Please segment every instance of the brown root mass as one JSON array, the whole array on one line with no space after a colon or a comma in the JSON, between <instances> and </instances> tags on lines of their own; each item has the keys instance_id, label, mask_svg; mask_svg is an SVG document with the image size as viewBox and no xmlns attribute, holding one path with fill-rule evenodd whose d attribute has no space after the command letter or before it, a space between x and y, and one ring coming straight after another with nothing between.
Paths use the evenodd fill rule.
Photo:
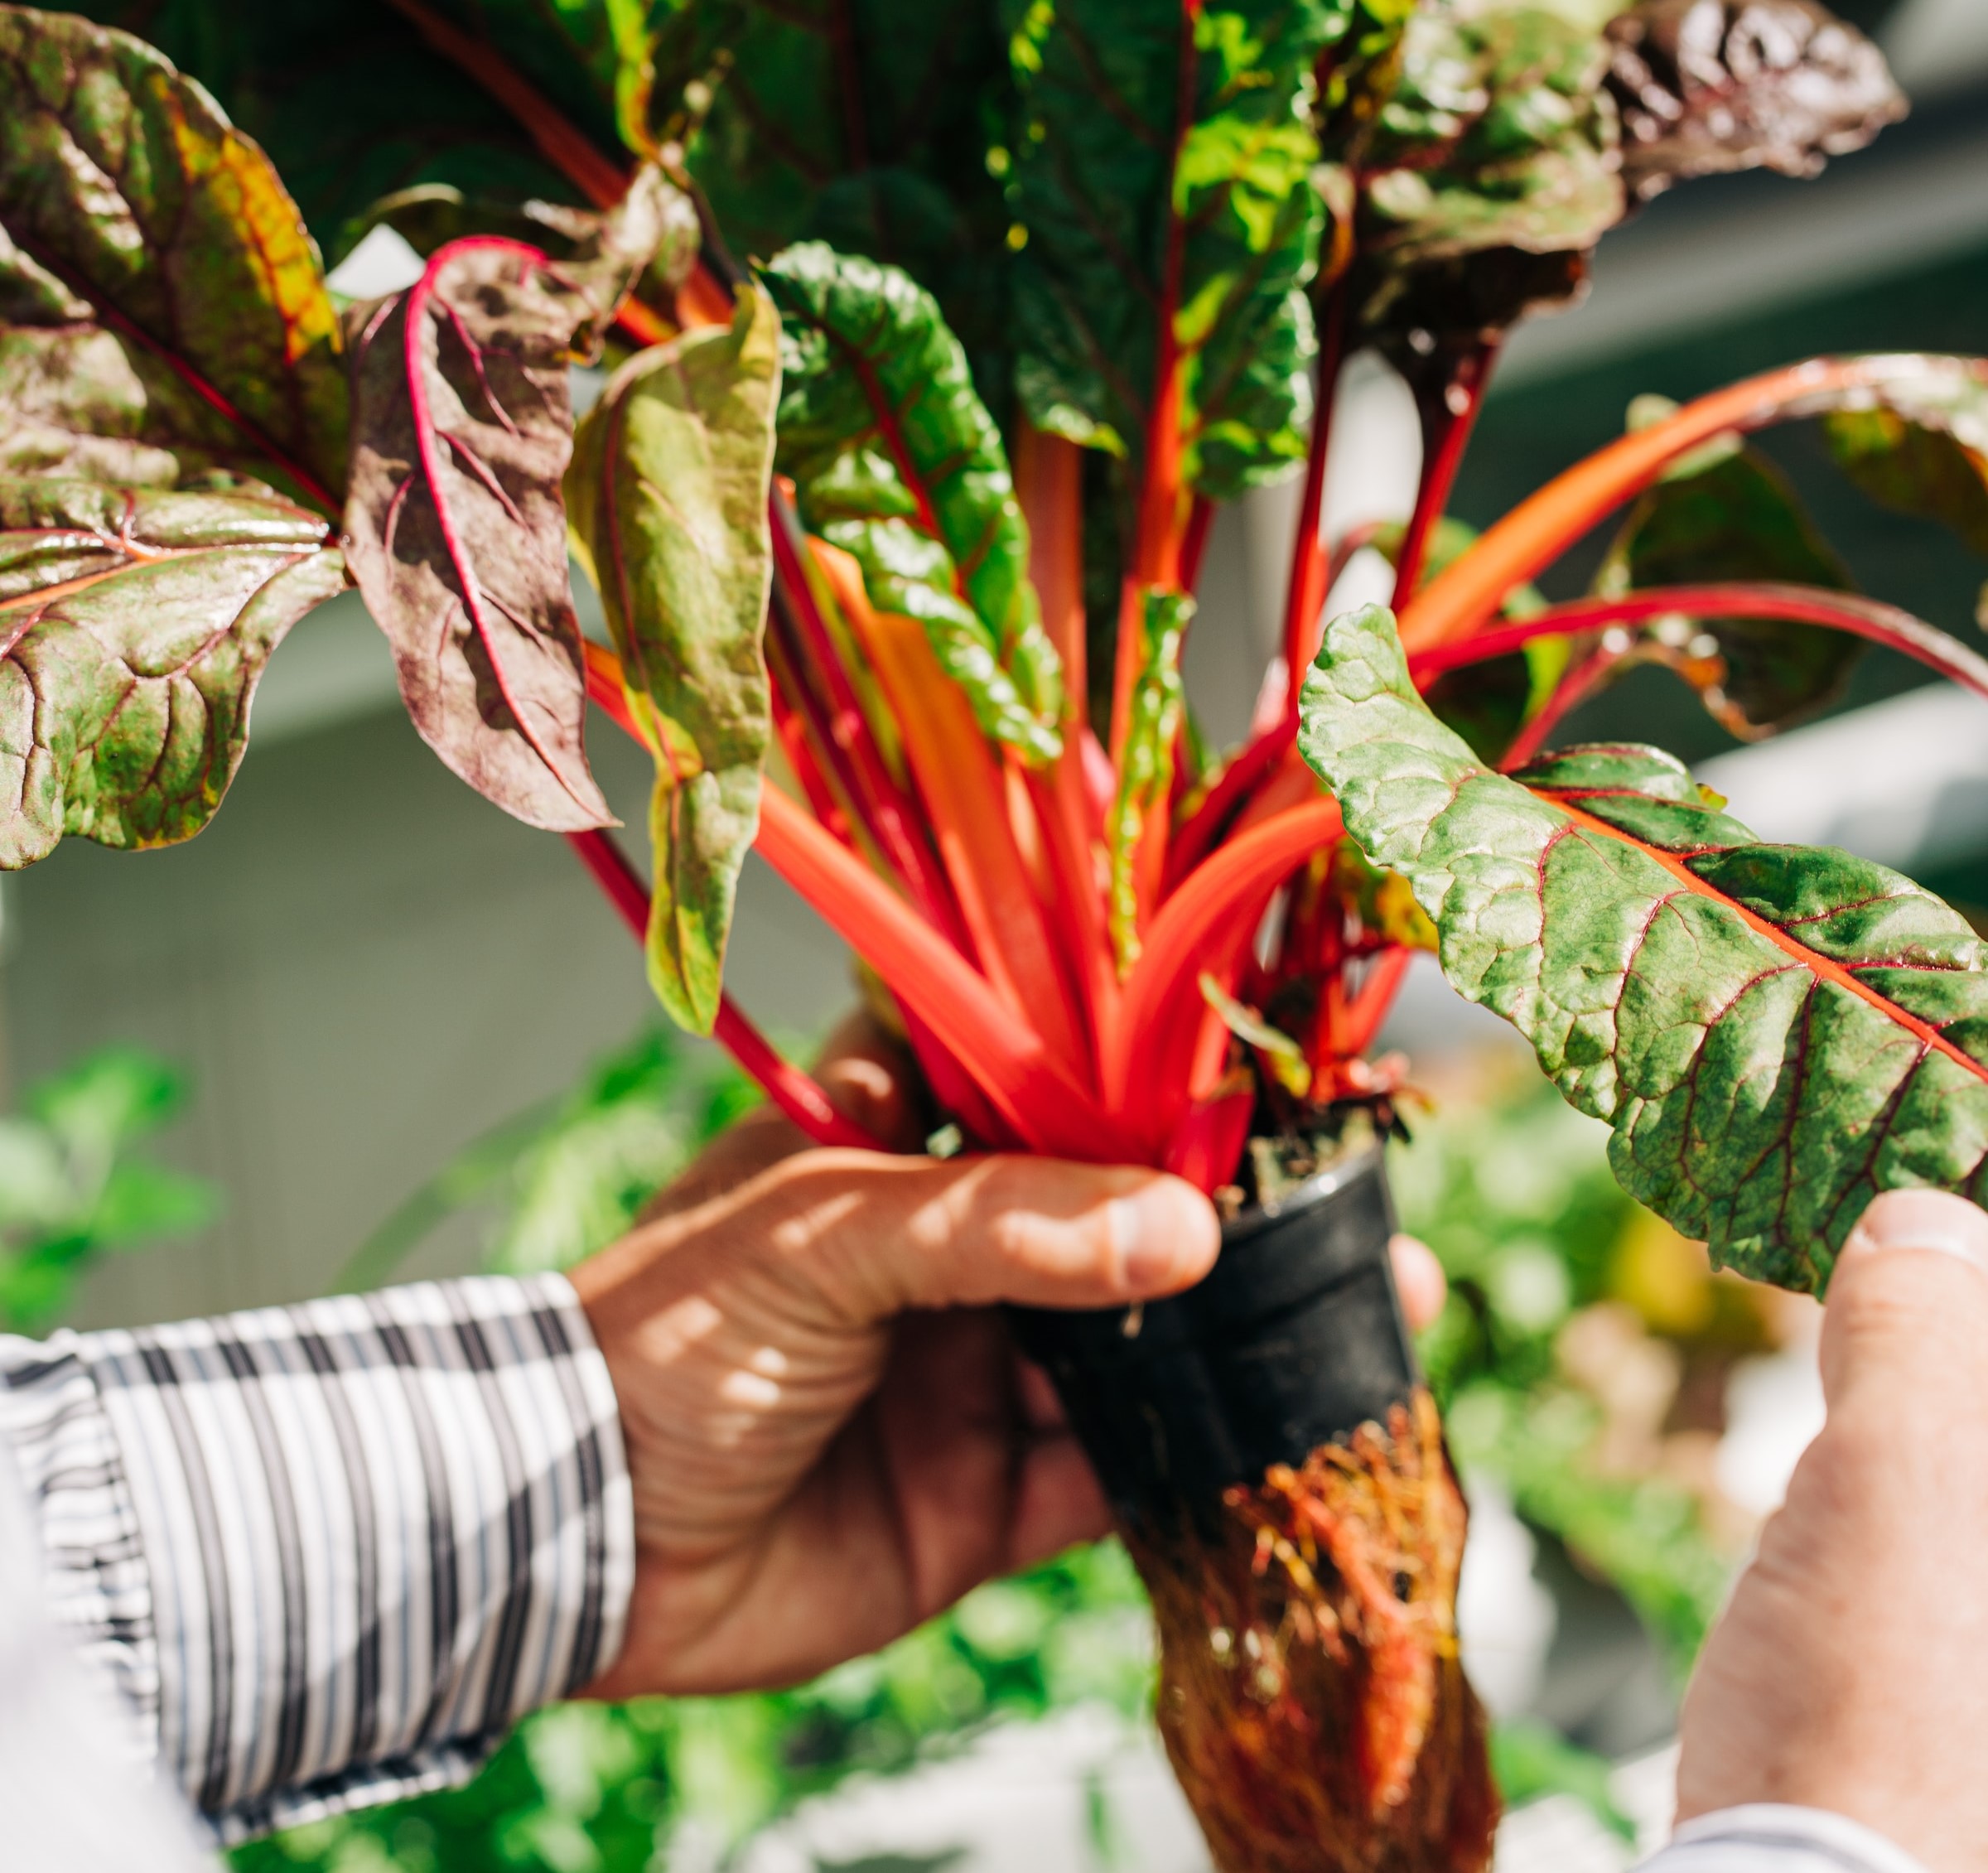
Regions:
<instances>
[{"instance_id":1,"label":"brown root mass","mask_svg":"<svg viewBox=\"0 0 1988 1873\"><path fill-rule=\"evenodd\" d=\"M1155 1607L1160 1642L1160 1725L1176 1774L1204 1830L1219 1873L1476 1873L1489 1864L1498 1807L1488 1764L1484 1716L1459 1664L1454 1607L1467 1516L1429 1394L1421 1390L1385 1426L1366 1426L1345 1445L1321 1446L1298 1469L1274 1466L1259 1484L1228 1492L1219 1539L1127 1533Z\"/></svg>"}]
</instances>

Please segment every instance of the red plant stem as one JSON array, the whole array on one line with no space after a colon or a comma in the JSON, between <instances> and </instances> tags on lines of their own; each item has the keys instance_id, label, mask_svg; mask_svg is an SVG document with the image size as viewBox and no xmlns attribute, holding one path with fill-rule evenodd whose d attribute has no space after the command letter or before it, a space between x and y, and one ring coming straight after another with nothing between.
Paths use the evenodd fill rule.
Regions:
<instances>
[{"instance_id":1,"label":"red plant stem","mask_svg":"<svg viewBox=\"0 0 1988 1873\"><path fill-rule=\"evenodd\" d=\"M1371 959L1367 973L1347 1010L1348 1021L1339 1039L1342 1057L1358 1056L1371 1046L1397 995L1415 952L1402 946L1389 946Z\"/></svg>"},{"instance_id":2,"label":"red plant stem","mask_svg":"<svg viewBox=\"0 0 1988 1873\"><path fill-rule=\"evenodd\" d=\"M1523 766L1540 752L1548 737L1570 712L1602 687L1614 670L1629 656L1628 648L1604 644L1566 672L1537 715L1521 727L1499 761L1500 769L1508 772Z\"/></svg>"},{"instance_id":3,"label":"red plant stem","mask_svg":"<svg viewBox=\"0 0 1988 1873\"><path fill-rule=\"evenodd\" d=\"M598 209L607 209L620 200L629 181L625 169L603 153L489 44L467 32L417 0L388 0L413 24L432 48L472 76L519 121L548 161L572 182Z\"/></svg>"},{"instance_id":4,"label":"red plant stem","mask_svg":"<svg viewBox=\"0 0 1988 1873\"><path fill-rule=\"evenodd\" d=\"M816 818L846 845L853 838L847 816L826 779L808 736L809 731L787 700L779 668L777 646L769 644L769 661L774 679L770 687L771 713L781 749Z\"/></svg>"},{"instance_id":5,"label":"red plant stem","mask_svg":"<svg viewBox=\"0 0 1988 1873\"><path fill-rule=\"evenodd\" d=\"M1480 410L1498 348L1495 341L1479 345L1459 360L1456 374L1444 387L1440 400L1424 403L1421 413L1425 456L1414 508L1398 555L1392 606L1398 612L1418 587L1433 532L1446 510L1449 498Z\"/></svg>"},{"instance_id":6,"label":"red plant stem","mask_svg":"<svg viewBox=\"0 0 1988 1873\"><path fill-rule=\"evenodd\" d=\"M1098 1161L1133 1161L1139 1156L1127 1130L1053 1058L1039 1033L1013 1011L961 955L914 914L866 867L784 797L770 789L764 796L757 847L770 864L852 944L972 1076L1014 1133L1035 1151Z\"/></svg>"},{"instance_id":7,"label":"red plant stem","mask_svg":"<svg viewBox=\"0 0 1988 1873\"><path fill-rule=\"evenodd\" d=\"M1400 635L1412 654L1468 635L1494 615L1512 590L1539 572L1619 504L1653 482L1668 463L1725 431L1751 431L1777 421L1837 406L1844 393L1899 377L1924 375L1924 360L1908 355L1882 355L1814 360L1758 376L1696 400L1657 423L1624 436L1565 471L1513 509L1402 607Z\"/></svg>"},{"instance_id":8,"label":"red plant stem","mask_svg":"<svg viewBox=\"0 0 1988 1873\"><path fill-rule=\"evenodd\" d=\"M811 702L819 704L820 724L845 770L852 807L920 910L961 946L966 944L965 929L949 886L924 842L922 828L908 795L885 767L800 560L798 520L777 488L770 497L770 524L777 586L775 600L798 639L795 675L803 693L789 699L808 717Z\"/></svg>"},{"instance_id":9,"label":"red plant stem","mask_svg":"<svg viewBox=\"0 0 1988 1873\"><path fill-rule=\"evenodd\" d=\"M1315 652L1311 640L1329 590L1328 556L1320 536L1332 423L1342 366L1347 297L1343 282L1328 297L1321 335L1317 397L1286 591L1283 640L1287 678L1286 712L1295 721L1296 697L1302 674Z\"/></svg>"},{"instance_id":10,"label":"red plant stem","mask_svg":"<svg viewBox=\"0 0 1988 1873\"><path fill-rule=\"evenodd\" d=\"M1241 751L1174 839L1162 891L1163 899L1172 893L1206 855L1264 778L1276 769L1295 740L1298 720L1294 708Z\"/></svg>"},{"instance_id":11,"label":"red plant stem","mask_svg":"<svg viewBox=\"0 0 1988 1873\"><path fill-rule=\"evenodd\" d=\"M880 1151L886 1147L834 1108L818 1083L782 1058L726 993L721 995L712 1035L789 1118L818 1145ZM606 832L593 828L564 836L639 942L646 942L649 908L649 892L626 855Z\"/></svg>"},{"instance_id":12,"label":"red plant stem","mask_svg":"<svg viewBox=\"0 0 1988 1873\"><path fill-rule=\"evenodd\" d=\"M1180 551L1180 578L1181 589L1190 593L1196 591L1215 513L1214 504L1204 495L1196 494L1191 502Z\"/></svg>"},{"instance_id":13,"label":"red plant stem","mask_svg":"<svg viewBox=\"0 0 1988 1873\"><path fill-rule=\"evenodd\" d=\"M1855 594L1773 582L1726 582L1642 589L1612 596L1586 597L1552 606L1529 618L1479 632L1410 656L1410 670L1418 687L1446 670L1511 653L1537 638L1582 633L1662 617L1778 619L1835 628L1905 653L1961 685L1988 698L1988 660L1952 637L1895 606Z\"/></svg>"},{"instance_id":14,"label":"red plant stem","mask_svg":"<svg viewBox=\"0 0 1988 1873\"><path fill-rule=\"evenodd\" d=\"M1186 1070L1204 1006L1197 982L1204 969L1221 977L1253 931L1271 892L1304 858L1339 836L1344 824L1337 802L1324 798L1287 809L1228 842L1196 869L1156 915L1127 987L1124 1021L1117 1046L1105 1064L1104 1089L1107 1103L1163 1118L1165 1102L1185 1091Z\"/></svg>"}]
</instances>

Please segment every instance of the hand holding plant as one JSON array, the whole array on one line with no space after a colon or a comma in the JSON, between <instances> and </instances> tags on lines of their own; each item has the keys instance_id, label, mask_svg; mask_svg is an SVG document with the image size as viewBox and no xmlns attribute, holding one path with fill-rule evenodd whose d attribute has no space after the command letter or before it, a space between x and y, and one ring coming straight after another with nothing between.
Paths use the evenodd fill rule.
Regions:
<instances>
[{"instance_id":1,"label":"hand holding plant","mask_svg":"<svg viewBox=\"0 0 1988 1873\"><path fill-rule=\"evenodd\" d=\"M1818 1288L1872 1190L1979 1176L1982 955L1941 905L1875 867L1760 845L1649 750L1542 751L1583 698L1638 661L1676 669L1736 731L1761 734L1828 699L1860 640L1887 643L1988 695L1988 664L1931 626L1860 594L1745 434L1787 418L1821 418L1846 472L1878 498L1988 539L1988 373L1973 360L1817 360L1662 414L1555 480L1473 543L1444 509L1504 332L1527 311L1575 296L1599 236L1672 179L1764 162L1797 173L1866 140L1903 108L1874 49L1808 0L1722 11L1638 0L1597 31L1534 7L1366 0L1076 0L963 13L869 0L823 22L742 0L659 14L399 0L364 7L350 38L420 74L454 138L374 201L355 191L352 121L284 109L324 45L287 5L239 29L223 86L267 119L323 239L391 225L422 250L420 279L374 305L335 308L304 223L265 153L157 52L72 17L0 7L0 259L10 370L0 384L0 704L20 726L0 852L26 864L67 833L141 847L196 832L239 761L253 680L286 630L352 576L393 644L410 717L446 762L512 813L566 835L644 943L663 1006L727 1046L808 1137L841 1147L879 1142L765 1042L722 985L737 871L754 847L850 941L943 1119L968 1150L1150 1166L1258 1214L1391 1120L1393 1069L1365 1058L1415 948L1527 1030L1563 1091L1616 1124L1618 1172L1664 1214L1775 1279ZM1426 1396L1400 1373L1346 1421L1224 1474L1212 1549L1153 1535L1143 1550L1167 1625L1175 1757L1226 1868L1473 1866L1488 1851L1491 1801L1450 1621L1463 1516ZM854 1320L865 1352L828 1388L847 1405L884 1369L875 1321L894 1304L1028 1288L998 1258L948 1278L840 1258L803 1161L673 1219L616 1264L640 1319L672 1317L687 1218L799 1231L833 1262L801 1306L788 1274L727 1301L747 1329ZM1204 745L1181 681L1216 507L1286 473L1304 476L1282 634L1248 741L1224 757ZM1329 591L1362 538L1329 536L1321 505L1343 361L1372 345L1402 369L1421 413L1426 467L1392 551L1398 619L1324 620ZM654 756L649 877L617 847L584 753L589 700ZM866 1201L910 1216L1005 1178L1064 1180L1046 1213L1076 1216L1075 1173L981 1156L955 1166L850 1165ZM1528 582L1618 508L1625 510L1592 593L1545 606ZM960 1557L899 1576L898 1615L1014 1541L998 1514ZM570 544L598 586L614 648L582 642L564 570ZM575 428L567 366L607 353L601 399ZM1200 1588L1226 1568L1235 1623L1211 1624ZM1093 1299L1123 1298L1083 1230Z\"/></svg>"}]
</instances>

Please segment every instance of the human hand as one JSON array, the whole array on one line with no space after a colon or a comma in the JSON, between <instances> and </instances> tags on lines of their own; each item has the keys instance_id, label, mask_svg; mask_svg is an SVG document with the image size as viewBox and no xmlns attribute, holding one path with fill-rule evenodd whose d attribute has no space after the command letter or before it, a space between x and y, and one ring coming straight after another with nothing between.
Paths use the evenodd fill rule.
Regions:
<instances>
[{"instance_id":1,"label":"human hand","mask_svg":"<svg viewBox=\"0 0 1988 1873\"><path fill-rule=\"evenodd\" d=\"M1875 1199L1849 1241L1832 1280L1820 1347L1827 1423L1797 1466L1784 1507L1765 1525L1758 1552L1706 1643L1682 1711L1678 1819L1747 1803L1783 1802L1838 1812L1871 1827L1939 1873L1988 1867L1988 1783L1978 1760L1988 1721L1988 1214L1957 1197L1934 1191L1897 1191Z\"/></svg>"},{"instance_id":2,"label":"human hand","mask_svg":"<svg viewBox=\"0 0 1988 1873\"><path fill-rule=\"evenodd\" d=\"M1150 1171L1001 1156L953 1161L794 1148L799 1136L776 1118L757 1116L725 1136L625 1240L573 1274L618 1391L635 1489L639 1564L627 1645L594 1694L716 1692L794 1682L888 1642L992 1575L1024 1566L1109 1528L1104 1500L1042 1374L1016 1356L993 1301L1094 1306L1156 1296L1192 1283L1213 1262L1218 1233L1209 1205L1185 1183ZM845 1034L817 1073L838 1103L879 1136L900 1142L918 1126L887 1040L861 1026ZM1397 1275L1411 1320L1426 1323L1442 1305L1441 1272L1427 1249L1404 1237L1396 1243Z\"/></svg>"}]
</instances>

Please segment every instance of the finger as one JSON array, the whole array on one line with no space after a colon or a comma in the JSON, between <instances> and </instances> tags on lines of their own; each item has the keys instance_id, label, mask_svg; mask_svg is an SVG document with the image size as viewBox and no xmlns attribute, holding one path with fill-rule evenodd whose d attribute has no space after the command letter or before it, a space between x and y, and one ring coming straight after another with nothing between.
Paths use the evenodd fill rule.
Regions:
<instances>
[{"instance_id":1,"label":"finger","mask_svg":"<svg viewBox=\"0 0 1988 1873\"><path fill-rule=\"evenodd\" d=\"M1090 1463L1073 1436L1066 1432L1047 1436L1028 1449L1017 1476L1006 1567L1017 1570L1035 1566L1080 1542L1095 1540L1111 1532L1112 1523L1108 1505Z\"/></svg>"},{"instance_id":2,"label":"finger","mask_svg":"<svg viewBox=\"0 0 1988 1873\"><path fill-rule=\"evenodd\" d=\"M1388 1247L1394 1279L1404 1315L1411 1331L1417 1333L1432 1324L1441 1313L1447 1295L1446 1277L1438 1258L1426 1244L1416 1237L1398 1232L1390 1238Z\"/></svg>"},{"instance_id":3,"label":"finger","mask_svg":"<svg viewBox=\"0 0 1988 1873\"><path fill-rule=\"evenodd\" d=\"M914 1062L903 1041L888 1031L868 1007L858 1007L841 1021L823 1047L813 1071L837 1109L882 1143L898 1151L917 1151L931 1129Z\"/></svg>"},{"instance_id":4,"label":"finger","mask_svg":"<svg viewBox=\"0 0 1988 1873\"><path fill-rule=\"evenodd\" d=\"M1884 1192L1872 1201L1846 1243L1831 1277L1820 1354L1825 1393L1833 1416L1849 1399L1869 1395L1905 1412L1914 1399L1928 1402L1928 1388L1952 1386L1973 1393L1988 1363L1988 1215L1960 1197L1933 1190Z\"/></svg>"},{"instance_id":5,"label":"finger","mask_svg":"<svg viewBox=\"0 0 1988 1873\"><path fill-rule=\"evenodd\" d=\"M811 1152L767 1173L767 1200L788 1213L774 1225L775 1247L857 1318L874 1321L905 1310L1007 1301L1053 1307L1098 1306L1155 1297L1189 1286L1213 1266L1219 1232L1209 1200L1184 1180L1147 1169L1088 1165L1045 1158L996 1156L935 1163L847 1152Z\"/></svg>"}]
</instances>

